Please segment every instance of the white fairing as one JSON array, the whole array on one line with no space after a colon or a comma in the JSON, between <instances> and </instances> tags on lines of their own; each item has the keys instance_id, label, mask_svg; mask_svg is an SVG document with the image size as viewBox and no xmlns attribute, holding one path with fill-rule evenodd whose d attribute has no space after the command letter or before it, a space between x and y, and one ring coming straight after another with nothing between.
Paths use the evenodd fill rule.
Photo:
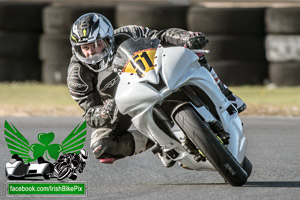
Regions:
<instances>
[{"instance_id":1,"label":"white fairing","mask_svg":"<svg viewBox=\"0 0 300 200\"><path fill-rule=\"evenodd\" d=\"M39 163L32 163L34 164L30 164L29 169L29 173L31 169L32 170L34 171L34 174L41 174L41 176L44 172L46 168L49 164L47 163L43 163L37 164Z\"/></svg>"},{"instance_id":2,"label":"white fairing","mask_svg":"<svg viewBox=\"0 0 300 200\"><path fill-rule=\"evenodd\" d=\"M8 176L15 175L13 174L15 170L21 163L21 161L17 161L13 163L8 162L7 164L6 162L6 171Z\"/></svg>"},{"instance_id":3,"label":"white fairing","mask_svg":"<svg viewBox=\"0 0 300 200\"><path fill-rule=\"evenodd\" d=\"M132 118L133 125L141 132L149 138L161 145L165 151L173 149L177 151L180 155L174 160L178 161L185 166L191 169L201 170L214 169L209 162L196 162L192 155L188 154L180 143L166 135L154 122L152 112L154 105L163 101L164 99L184 85L195 85L202 89L211 99L214 103L224 128L230 135L230 141L228 148L234 157L241 163L245 156L246 144L246 139L243 133L241 120L238 116L237 112L231 115L226 110L231 104L220 90L210 73L198 63L198 58L192 51L182 47L170 47L166 48L159 46L156 52L154 62L156 65L155 69L148 72L144 77L140 77L126 73L120 73L120 81L116 95L116 102L119 109L122 114L129 114ZM196 109L207 121L212 120L213 116L206 108L202 107ZM167 86L159 91L147 83L159 83L159 74L160 74L163 81ZM179 128L175 125L173 132L179 139L183 134Z\"/></svg>"},{"instance_id":4,"label":"white fairing","mask_svg":"<svg viewBox=\"0 0 300 200\"><path fill-rule=\"evenodd\" d=\"M45 170L48 166L50 164L46 163L40 163L42 164L35 163L31 163L29 166L21 161L13 161L15 162L10 162L6 163L6 168L7 176L16 177L24 176L37 175L43 175L43 174ZM24 171L24 174L19 174L18 170ZM20 175L16 175L16 173L18 174Z\"/></svg>"}]
</instances>

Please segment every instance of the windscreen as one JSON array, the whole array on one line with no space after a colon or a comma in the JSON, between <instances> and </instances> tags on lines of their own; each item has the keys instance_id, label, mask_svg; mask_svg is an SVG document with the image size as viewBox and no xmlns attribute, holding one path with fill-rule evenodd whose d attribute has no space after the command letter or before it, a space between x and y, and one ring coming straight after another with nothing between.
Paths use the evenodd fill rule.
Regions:
<instances>
[{"instance_id":1,"label":"windscreen","mask_svg":"<svg viewBox=\"0 0 300 200\"><path fill-rule=\"evenodd\" d=\"M145 38L142 38L138 39L129 39L122 43L117 50L115 59L114 60L113 67L119 71L136 74L139 76L143 76L149 71L154 69L154 59L156 51L157 48L160 42L160 40L156 39Z\"/></svg>"}]
</instances>

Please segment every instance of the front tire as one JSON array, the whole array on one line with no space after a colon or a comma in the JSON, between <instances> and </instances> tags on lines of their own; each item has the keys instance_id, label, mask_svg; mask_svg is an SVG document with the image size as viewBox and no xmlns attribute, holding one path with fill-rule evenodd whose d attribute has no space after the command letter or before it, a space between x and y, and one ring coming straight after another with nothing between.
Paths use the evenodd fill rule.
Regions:
<instances>
[{"instance_id":1,"label":"front tire","mask_svg":"<svg viewBox=\"0 0 300 200\"><path fill-rule=\"evenodd\" d=\"M72 169L68 166L62 166L59 170L57 177L57 180L62 180L69 176L72 172Z\"/></svg>"},{"instance_id":2,"label":"front tire","mask_svg":"<svg viewBox=\"0 0 300 200\"><path fill-rule=\"evenodd\" d=\"M248 159L246 156L245 157L242 163L243 168L247 173L249 178L250 174L251 176L252 168L252 164Z\"/></svg>"},{"instance_id":3,"label":"front tire","mask_svg":"<svg viewBox=\"0 0 300 200\"><path fill-rule=\"evenodd\" d=\"M176 122L182 130L194 144L205 156L220 174L223 178L233 186L241 186L247 182L248 177L247 173L232 155L223 144L219 141L214 133L210 129L206 123L200 118L195 110L189 105L185 104L180 107L174 112L173 116Z\"/></svg>"}]
</instances>

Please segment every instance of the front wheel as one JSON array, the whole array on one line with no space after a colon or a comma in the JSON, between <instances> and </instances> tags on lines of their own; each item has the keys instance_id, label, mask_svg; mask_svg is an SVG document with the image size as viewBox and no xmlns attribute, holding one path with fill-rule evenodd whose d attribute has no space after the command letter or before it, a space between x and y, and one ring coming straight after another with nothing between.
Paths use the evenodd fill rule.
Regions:
<instances>
[{"instance_id":1,"label":"front wheel","mask_svg":"<svg viewBox=\"0 0 300 200\"><path fill-rule=\"evenodd\" d=\"M251 176L252 168L252 164L248 159L246 156L245 157L242 163L243 168L247 173L249 178L250 174Z\"/></svg>"},{"instance_id":2,"label":"front wheel","mask_svg":"<svg viewBox=\"0 0 300 200\"><path fill-rule=\"evenodd\" d=\"M57 176L56 174L57 180L62 180L69 176L72 172L72 169L71 168L67 163L63 162L64 163L61 163L56 166L56 171L55 169Z\"/></svg>"},{"instance_id":3,"label":"front wheel","mask_svg":"<svg viewBox=\"0 0 300 200\"><path fill-rule=\"evenodd\" d=\"M202 120L194 109L189 105L185 104L177 109L174 113L174 119L181 129L188 137L193 143L204 155L210 162L220 174L223 178L233 186L240 186L246 183L248 177L247 173L232 155L223 144L219 141L214 133L210 129L206 123L202 121Z\"/></svg>"}]
</instances>

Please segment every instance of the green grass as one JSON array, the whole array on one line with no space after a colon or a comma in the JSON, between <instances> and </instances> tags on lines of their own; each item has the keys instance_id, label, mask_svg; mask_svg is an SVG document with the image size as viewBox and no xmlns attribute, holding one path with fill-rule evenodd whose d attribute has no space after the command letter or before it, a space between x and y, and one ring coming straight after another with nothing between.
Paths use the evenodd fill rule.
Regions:
<instances>
[{"instance_id":1,"label":"green grass","mask_svg":"<svg viewBox=\"0 0 300 200\"><path fill-rule=\"evenodd\" d=\"M231 88L234 93L235 93L248 103L258 105L263 104L282 105L300 105L300 87L279 87L255 86L243 86L241 87L233 87Z\"/></svg>"},{"instance_id":2,"label":"green grass","mask_svg":"<svg viewBox=\"0 0 300 200\"><path fill-rule=\"evenodd\" d=\"M244 86L242 87L232 87L232 91L240 97L245 101L248 107L246 111L241 114L246 115L281 116L300 116L300 87L283 87L261 86Z\"/></svg>"},{"instance_id":3,"label":"green grass","mask_svg":"<svg viewBox=\"0 0 300 200\"><path fill-rule=\"evenodd\" d=\"M68 89L66 85L47 85L35 83L0 83L0 92L1 96L0 101L0 105L47 105L51 106L68 105L74 105L75 101L70 97Z\"/></svg>"},{"instance_id":4,"label":"green grass","mask_svg":"<svg viewBox=\"0 0 300 200\"><path fill-rule=\"evenodd\" d=\"M25 115L82 115L82 111L74 100L70 97L68 89L66 85L47 85L36 83L0 83L0 92L1 96L0 101L0 115L18 115L18 113L23 113ZM247 110L242 115L271 115L294 116L300 116L300 87L281 87L259 86L242 86L238 87L230 87L231 90L245 101L248 106Z\"/></svg>"}]
</instances>

